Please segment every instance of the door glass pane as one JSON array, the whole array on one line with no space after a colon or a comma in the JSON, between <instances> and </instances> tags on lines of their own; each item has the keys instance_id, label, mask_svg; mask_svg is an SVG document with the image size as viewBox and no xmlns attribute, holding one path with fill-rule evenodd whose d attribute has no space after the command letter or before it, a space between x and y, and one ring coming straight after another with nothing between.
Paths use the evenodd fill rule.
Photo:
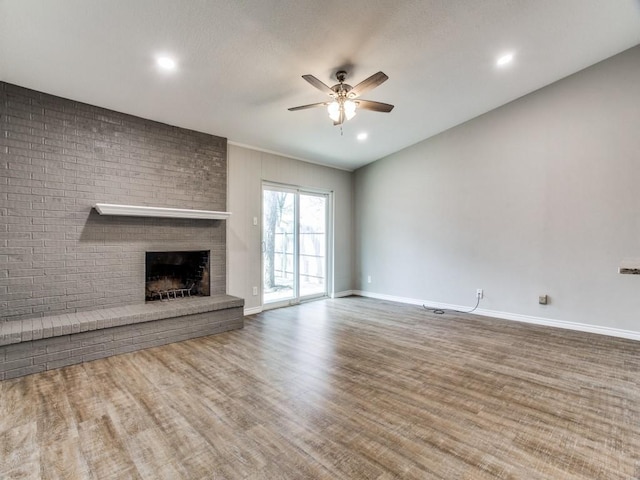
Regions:
<instances>
[{"instance_id":1,"label":"door glass pane","mask_svg":"<svg viewBox=\"0 0 640 480\"><path fill-rule=\"evenodd\" d=\"M296 294L294 286L295 266L295 193L270 190L263 190L263 253L264 275L263 283L264 289L263 294L265 303L295 298Z\"/></svg>"},{"instance_id":2,"label":"door glass pane","mask_svg":"<svg viewBox=\"0 0 640 480\"><path fill-rule=\"evenodd\" d=\"M299 288L301 297L326 293L326 255L327 247L326 243L327 201L326 196L310 195L301 193L299 197L300 212L299 219L299 261L300 281Z\"/></svg>"}]
</instances>

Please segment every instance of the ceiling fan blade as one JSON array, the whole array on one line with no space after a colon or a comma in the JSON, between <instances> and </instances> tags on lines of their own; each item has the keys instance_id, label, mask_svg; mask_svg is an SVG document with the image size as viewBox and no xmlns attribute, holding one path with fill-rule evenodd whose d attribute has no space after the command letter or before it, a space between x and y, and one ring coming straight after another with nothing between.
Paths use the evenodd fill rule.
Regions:
<instances>
[{"instance_id":1,"label":"ceiling fan blade","mask_svg":"<svg viewBox=\"0 0 640 480\"><path fill-rule=\"evenodd\" d=\"M308 74L301 77L304 79L316 88L326 94L333 96L336 94L331 88L312 75Z\"/></svg>"},{"instance_id":2,"label":"ceiling fan blade","mask_svg":"<svg viewBox=\"0 0 640 480\"><path fill-rule=\"evenodd\" d=\"M368 110L380 112L390 112L394 107L394 105L384 103L380 102L365 100L361 99L356 101L358 108Z\"/></svg>"},{"instance_id":3,"label":"ceiling fan blade","mask_svg":"<svg viewBox=\"0 0 640 480\"><path fill-rule=\"evenodd\" d=\"M345 114L343 109L341 109L340 112L339 118L338 120L333 122L334 126L337 126L343 124L345 120Z\"/></svg>"},{"instance_id":4,"label":"ceiling fan blade","mask_svg":"<svg viewBox=\"0 0 640 480\"><path fill-rule=\"evenodd\" d=\"M317 103L305 105L294 107L288 108L289 111L295 111L307 109L317 107L322 107L327 105L327 102L320 102L322 103Z\"/></svg>"},{"instance_id":5,"label":"ceiling fan blade","mask_svg":"<svg viewBox=\"0 0 640 480\"><path fill-rule=\"evenodd\" d=\"M379 71L358 84L349 91L349 97L354 98L378 86L387 80L389 77L381 71Z\"/></svg>"}]
</instances>

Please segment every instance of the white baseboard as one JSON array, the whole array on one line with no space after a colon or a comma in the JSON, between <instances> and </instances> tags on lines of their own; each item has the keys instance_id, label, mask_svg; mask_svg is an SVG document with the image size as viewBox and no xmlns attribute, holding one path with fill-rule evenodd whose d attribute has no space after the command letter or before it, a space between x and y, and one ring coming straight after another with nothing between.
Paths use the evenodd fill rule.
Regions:
<instances>
[{"instance_id":1,"label":"white baseboard","mask_svg":"<svg viewBox=\"0 0 640 480\"><path fill-rule=\"evenodd\" d=\"M335 292L329 296L332 298L339 298L351 296L356 294L354 290L345 290L347 291Z\"/></svg>"},{"instance_id":2,"label":"white baseboard","mask_svg":"<svg viewBox=\"0 0 640 480\"><path fill-rule=\"evenodd\" d=\"M355 295L389 301L408 304L417 305L422 305L428 302L423 300L415 299L404 297L400 297L366 291L353 290L353 295ZM451 305L447 305L434 302L428 304L438 308L455 309L459 309L459 307L455 307Z\"/></svg>"},{"instance_id":3,"label":"white baseboard","mask_svg":"<svg viewBox=\"0 0 640 480\"><path fill-rule=\"evenodd\" d=\"M244 316L252 315L260 313L263 311L263 307L259 306L260 307L245 308L244 311Z\"/></svg>"},{"instance_id":4,"label":"white baseboard","mask_svg":"<svg viewBox=\"0 0 640 480\"><path fill-rule=\"evenodd\" d=\"M640 332L580 323L512 313L477 308L473 313L479 315L527 323L547 326L616 337L640 341ZM470 306L464 306L447 304L425 300L394 296L365 291L354 290L352 294L355 295L413 305L426 305L430 307L448 310L470 310Z\"/></svg>"},{"instance_id":5,"label":"white baseboard","mask_svg":"<svg viewBox=\"0 0 640 480\"><path fill-rule=\"evenodd\" d=\"M257 314L274 307L271 304L270 308L266 308L263 306L253 307L244 309L244 316L252 315ZM336 292L330 295L329 294L330 298L338 298L350 296L357 294L352 290L345 290L347 291ZM276 307L289 306L285 304L281 304ZM321 298L326 298L325 296Z\"/></svg>"}]
</instances>

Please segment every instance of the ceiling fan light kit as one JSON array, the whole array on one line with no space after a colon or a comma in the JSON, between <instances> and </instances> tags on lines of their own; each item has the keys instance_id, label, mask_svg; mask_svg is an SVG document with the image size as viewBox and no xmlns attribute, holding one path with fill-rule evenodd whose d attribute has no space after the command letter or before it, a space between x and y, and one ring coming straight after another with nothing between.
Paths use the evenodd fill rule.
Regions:
<instances>
[{"instance_id":1,"label":"ceiling fan light kit","mask_svg":"<svg viewBox=\"0 0 640 480\"><path fill-rule=\"evenodd\" d=\"M356 113L357 102L351 100L347 100L341 101L332 101L334 102L329 103L328 108L327 107L329 116L334 122L338 122L340 120L340 116L343 115L348 120L352 119Z\"/></svg>"},{"instance_id":2,"label":"ceiling fan light kit","mask_svg":"<svg viewBox=\"0 0 640 480\"><path fill-rule=\"evenodd\" d=\"M344 83L347 75L345 71L341 70L336 73L336 77L339 83L331 87L329 87L321 81L312 75L302 75L304 79L316 88L331 97L333 101L312 104L289 108L289 111L295 111L309 108L320 107L326 107L330 118L334 121L334 125L341 125L347 120L351 120L356 114L357 108L381 112L390 112L394 107L393 105L361 99L356 100L361 94L378 86L387 80L388 76L380 71L361 82L354 87Z\"/></svg>"}]
</instances>

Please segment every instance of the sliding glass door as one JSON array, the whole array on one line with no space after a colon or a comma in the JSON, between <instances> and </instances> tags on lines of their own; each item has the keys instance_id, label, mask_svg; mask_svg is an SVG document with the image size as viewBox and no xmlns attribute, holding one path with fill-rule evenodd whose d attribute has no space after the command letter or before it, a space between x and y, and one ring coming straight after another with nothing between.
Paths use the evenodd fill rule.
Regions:
<instances>
[{"instance_id":1,"label":"sliding glass door","mask_svg":"<svg viewBox=\"0 0 640 480\"><path fill-rule=\"evenodd\" d=\"M263 188L263 243L263 303L275 305L295 303L308 298L326 296L328 291L328 254L329 194L310 191L277 185L265 184Z\"/></svg>"},{"instance_id":2,"label":"sliding glass door","mask_svg":"<svg viewBox=\"0 0 640 480\"><path fill-rule=\"evenodd\" d=\"M296 234L296 195L294 191L281 190L272 190L264 186L263 195L263 303L292 300L296 297L295 272L296 274L295 264L297 255L295 242Z\"/></svg>"}]
</instances>

